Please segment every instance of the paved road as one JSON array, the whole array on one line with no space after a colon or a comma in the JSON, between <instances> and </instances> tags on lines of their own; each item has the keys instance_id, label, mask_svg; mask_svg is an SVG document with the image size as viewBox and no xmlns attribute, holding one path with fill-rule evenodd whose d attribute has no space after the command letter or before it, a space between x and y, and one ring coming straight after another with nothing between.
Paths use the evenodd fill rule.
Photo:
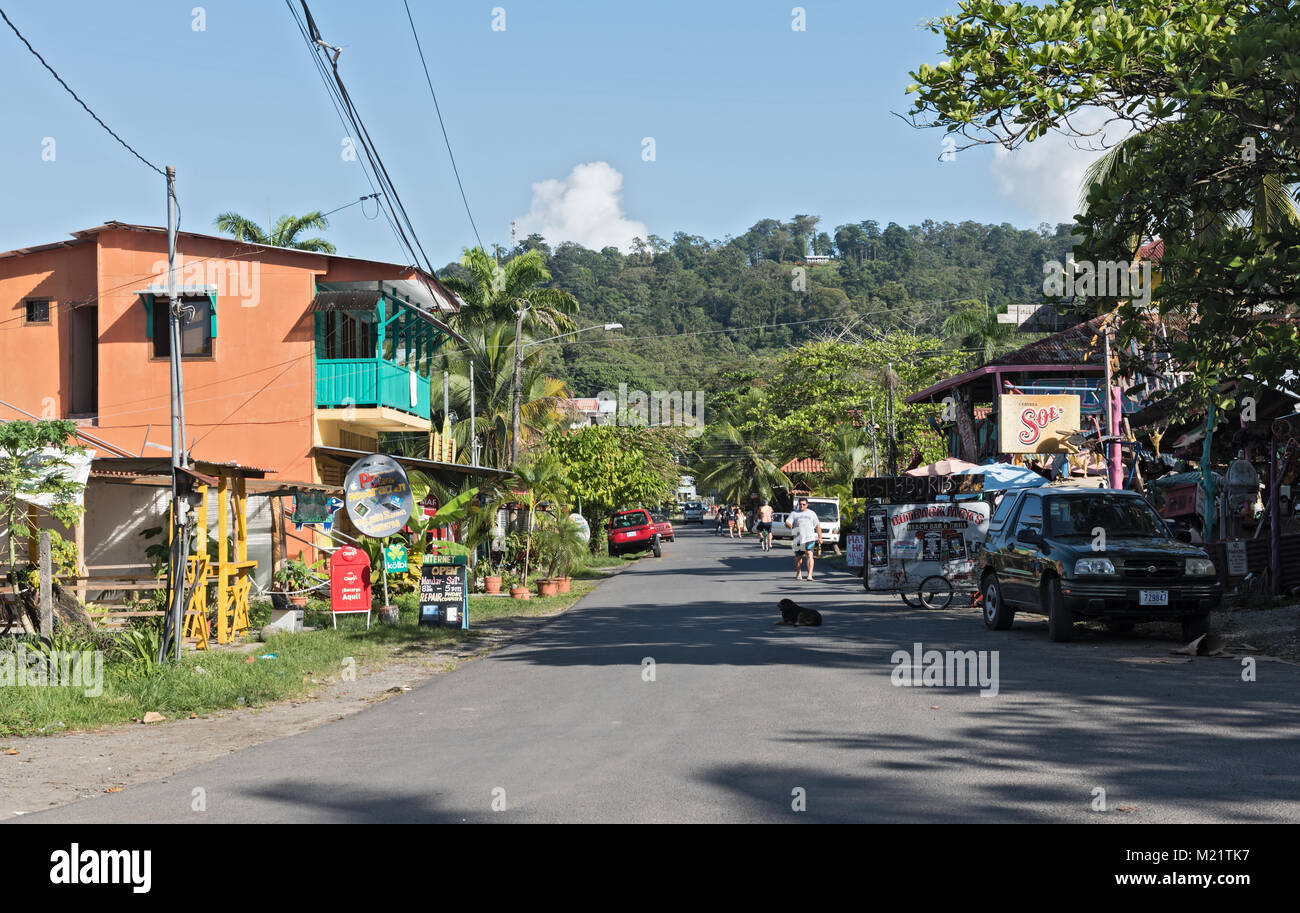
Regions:
<instances>
[{"instance_id":1,"label":"paved road","mask_svg":"<svg viewBox=\"0 0 1300 913\"><path fill-rule=\"evenodd\" d=\"M857 578L834 570L815 582L794 581L788 546L763 555L752 539L737 543L691 528L657 560L647 557L603 585L577 608L527 639L359 714L308 732L238 752L169 779L31 816L23 821L266 822L583 821L1110 821L1300 821L1300 667L1261 661L1256 682L1242 682L1239 660L1205 658L1181 665L1163 663L1176 643L1146 635L1093 634L1067 645L1048 642L1045 621L1019 621L1011 632L987 632L973 610L910 611L895 598L867 598ZM977 689L892 686L891 655L918 642L926 649L997 650L1000 678L997 697L981 697ZM788 595L824 613L821 629L775 627L777 599ZM1108 813L1093 812L1094 789L1105 789ZM206 791L207 811L191 810L196 787ZM644 660L654 660L654 681L644 681ZM801 789L807 811L792 810Z\"/></svg>"}]
</instances>

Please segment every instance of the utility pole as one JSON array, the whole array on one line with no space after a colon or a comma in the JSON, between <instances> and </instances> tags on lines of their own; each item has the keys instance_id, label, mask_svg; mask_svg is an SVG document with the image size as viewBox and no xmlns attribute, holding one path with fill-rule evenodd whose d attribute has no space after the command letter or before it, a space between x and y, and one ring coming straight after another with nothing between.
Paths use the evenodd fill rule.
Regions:
<instances>
[{"instance_id":1,"label":"utility pole","mask_svg":"<svg viewBox=\"0 0 1300 913\"><path fill-rule=\"evenodd\" d=\"M521 348L522 322L524 314L528 308L527 300L521 300L519 309L517 313L517 320L514 359L513 382L512 428L510 455L510 466L514 467L518 462L519 441L521 420Z\"/></svg>"},{"instance_id":2,"label":"utility pole","mask_svg":"<svg viewBox=\"0 0 1300 913\"><path fill-rule=\"evenodd\" d=\"M886 407L888 427L888 447L889 471L891 476L897 476L897 461L894 416L894 379L891 361L887 366L887 384L888 398Z\"/></svg>"},{"instance_id":3,"label":"utility pole","mask_svg":"<svg viewBox=\"0 0 1300 913\"><path fill-rule=\"evenodd\" d=\"M874 395L870 399L870 419L869 426L872 442L872 473L873 477L879 477L878 456L878 448L875 418L875 406Z\"/></svg>"},{"instance_id":4,"label":"utility pole","mask_svg":"<svg viewBox=\"0 0 1300 913\"><path fill-rule=\"evenodd\" d=\"M161 641L159 661L164 660L169 650L179 662L182 648L185 601L185 576L188 553L186 513L189 504L182 495L181 470L186 466L184 437L183 392L181 362L181 305L178 299L176 264L177 236L177 213L174 166L166 166L167 189L168 313L170 388L172 489L171 494L171 524L168 592L170 597L169 614L170 643L165 635Z\"/></svg>"},{"instance_id":5,"label":"utility pole","mask_svg":"<svg viewBox=\"0 0 1300 913\"><path fill-rule=\"evenodd\" d=\"M469 368L470 419L471 462L473 466L478 467L478 458L479 446L476 435L475 422L476 406L475 395L474 365L471 357Z\"/></svg>"}]
</instances>

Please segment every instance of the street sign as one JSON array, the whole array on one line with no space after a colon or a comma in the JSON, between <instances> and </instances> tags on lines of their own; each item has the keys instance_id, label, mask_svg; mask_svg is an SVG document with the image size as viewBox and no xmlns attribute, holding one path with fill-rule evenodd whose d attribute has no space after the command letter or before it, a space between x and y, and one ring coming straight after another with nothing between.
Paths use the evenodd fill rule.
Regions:
<instances>
[{"instance_id":1,"label":"street sign","mask_svg":"<svg viewBox=\"0 0 1300 913\"><path fill-rule=\"evenodd\" d=\"M1228 577L1244 577L1249 572L1246 542L1239 540L1225 542L1228 567Z\"/></svg>"},{"instance_id":2,"label":"street sign","mask_svg":"<svg viewBox=\"0 0 1300 913\"><path fill-rule=\"evenodd\" d=\"M385 573L405 573L408 569L408 556L406 546L400 542L387 544L384 551Z\"/></svg>"},{"instance_id":3,"label":"street sign","mask_svg":"<svg viewBox=\"0 0 1300 913\"><path fill-rule=\"evenodd\" d=\"M587 520L579 513L573 513L568 516L579 528L579 534L583 542L589 542L590 538L590 526Z\"/></svg>"},{"instance_id":4,"label":"street sign","mask_svg":"<svg viewBox=\"0 0 1300 913\"><path fill-rule=\"evenodd\" d=\"M356 461L347 473L344 486L347 512L354 525L362 534L379 539L395 534L405 526L414 507L412 495L406 473L394 459L384 454L372 454Z\"/></svg>"},{"instance_id":5,"label":"street sign","mask_svg":"<svg viewBox=\"0 0 1300 913\"><path fill-rule=\"evenodd\" d=\"M468 578L467 555L426 555L422 566L419 597L419 624L429 626L444 626L468 629Z\"/></svg>"}]
</instances>

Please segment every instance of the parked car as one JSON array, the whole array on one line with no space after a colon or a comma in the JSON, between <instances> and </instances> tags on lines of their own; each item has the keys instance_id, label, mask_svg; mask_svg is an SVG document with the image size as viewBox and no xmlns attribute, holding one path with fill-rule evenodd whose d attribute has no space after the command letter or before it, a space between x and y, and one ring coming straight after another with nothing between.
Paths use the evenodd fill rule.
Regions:
<instances>
[{"instance_id":1,"label":"parked car","mask_svg":"<svg viewBox=\"0 0 1300 913\"><path fill-rule=\"evenodd\" d=\"M617 512L611 518L608 525L608 548L610 556L617 556L624 553L651 550L656 557L662 557L661 547L662 539L649 512L640 508Z\"/></svg>"},{"instance_id":2,"label":"parked car","mask_svg":"<svg viewBox=\"0 0 1300 913\"><path fill-rule=\"evenodd\" d=\"M704 505L697 501L693 501L684 503L682 509L684 522L695 522L704 523L706 509Z\"/></svg>"},{"instance_id":3,"label":"parked car","mask_svg":"<svg viewBox=\"0 0 1300 913\"><path fill-rule=\"evenodd\" d=\"M670 542L676 541L673 526L667 515L661 513L659 514L652 514L652 520L654 521L656 532L658 532L662 540Z\"/></svg>"},{"instance_id":4,"label":"parked car","mask_svg":"<svg viewBox=\"0 0 1300 913\"><path fill-rule=\"evenodd\" d=\"M1098 618L1114 631L1129 631L1136 623L1180 620L1184 641L1208 633L1210 612L1221 602L1221 588L1213 561L1201 549L1176 540L1155 510L1138 493L1114 490L1038 488L1007 494L992 515L981 561L981 587L985 625L996 630L1010 629L1017 610L1048 616L1050 640L1060 642L1071 640L1073 622L1082 618Z\"/></svg>"}]
</instances>

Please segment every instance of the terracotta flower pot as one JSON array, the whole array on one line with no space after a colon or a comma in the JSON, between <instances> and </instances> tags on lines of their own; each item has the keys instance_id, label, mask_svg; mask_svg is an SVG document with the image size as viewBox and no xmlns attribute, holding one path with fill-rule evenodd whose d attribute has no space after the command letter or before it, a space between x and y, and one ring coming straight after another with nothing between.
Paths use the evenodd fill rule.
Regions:
<instances>
[{"instance_id":1,"label":"terracotta flower pot","mask_svg":"<svg viewBox=\"0 0 1300 913\"><path fill-rule=\"evenodd\" d=\"M290 604L300 608L306 607L309 598L304 594L290 596L288 597Z\"/></svg>"},{"instance_id":2,"label":"terracotta flower pot","mask_svg":"<svg viewBox=\"0 0 1300 913\"><path fill-rule=\"evenodd\" d=\"M511 597L517 599L521 599L528 600L531 596L531 592L527 587L519 586L513 586L510 591Z\"/></svg>"},{"instance_id":3,"label":"terracotta flower pot","mask_svg":"<svg viewBox=\"0 0 1300 913\"><path fill-rule=\"evenodd\" d=\"M568 576L558 578L559 584L558 592L562 594L570 593L571 589L571 584L572 578Z\"/></svg>"},{"instance_id":4,"label":"terracotta flower pot","mask_svg":"<svg viewBox=\"0 0 1300 913\"><path fill-rule=\"evenodd\" d=\"M500 594L503 580L501 576L487 576L485 579L485 592L489 594Z\"/></svg>"},{"instance_id":5,"label":"terracotta flower pot","mask_svg":"<svg viewBox=\"0 0 1300 913\"><path fill-rule=\"evenodd\" d=\"M560 583L559 579L553 578L546 578L538 581L538 595L544 597L549 597L557 595L559 591Z\"/></svg>"}]
</instances>

